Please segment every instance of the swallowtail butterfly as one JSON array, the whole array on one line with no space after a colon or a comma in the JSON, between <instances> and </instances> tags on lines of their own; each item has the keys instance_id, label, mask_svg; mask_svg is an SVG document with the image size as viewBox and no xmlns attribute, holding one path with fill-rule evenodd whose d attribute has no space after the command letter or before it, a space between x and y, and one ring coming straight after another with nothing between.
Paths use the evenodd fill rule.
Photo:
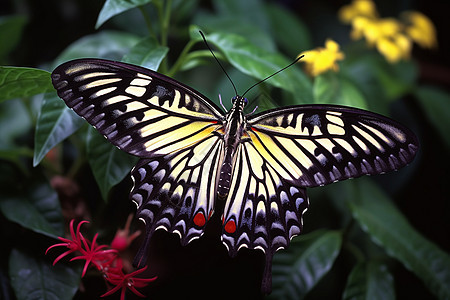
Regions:
<instances>
[{"instance_id":1,"label":"swallowtail butterfly","mask_svg":"<svg viewBox=\"0 0 450 300\"><path fill-rule=\"evenodd\" d=\"M248 115L242 112L248 100L241 96L233 96L231 109L225 113L210 100L197 91L171 78L141 67L120 62L97 59L78 59L60 65L52 73L53 85L66 104L98 130L111 143L126 152L141 158L131 173L134 183L130 196L137 206L136 214L146 225L146 237L135 259L135 266L145 263L149 242L154 232L159 229L179 234L183 246L200 237L213 213L221 213L223 223L222 240L230 255L234 256L243 247L262 250L267 255L262 287L267 293L271 287L271 262L275 251L288 247L291 239L302 232L302 216L308 207L306 188L320 186L367 174L372 175L399 169L412 161L419 146L416 136L408 129L387 117L355 108L331 105L302 105L285 107Z\"/></svg>"}]
</instances>

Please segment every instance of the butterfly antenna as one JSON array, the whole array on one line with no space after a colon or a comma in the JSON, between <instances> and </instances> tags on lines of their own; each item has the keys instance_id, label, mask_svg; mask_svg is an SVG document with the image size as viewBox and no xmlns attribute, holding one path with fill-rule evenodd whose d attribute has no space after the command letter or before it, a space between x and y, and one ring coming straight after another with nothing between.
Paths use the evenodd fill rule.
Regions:
<instances>
[{"instance_id":1,"label":"butterfly antenna","mask_svg":"<svg viewBox=\"0 0 450 300\"><path fill-rule=\"evenodd\" d=\"M305 56L303 55L302 55L298 57L292 62L288 65L279 70L271 75L257 82L250 87L243 93L242 97L253 88L258 85L265 81L281 72L286 69L290 67L296 63L302 58Z\"/></svg>"},{"instance_id":2,"label":"butterfly antenna","mask_svg":"<svg viewBox=\"0 0 450 300\"><path fill-rule=\"evenodd\" d=\"M235 92L236 97L238 94L236 87L228 74L218 59L215 55L213 51L209 45L202 31L199 31L204 41L204 42L211 53L216 61L219 65L231 83Z\"/></svg>"}]
</instances>

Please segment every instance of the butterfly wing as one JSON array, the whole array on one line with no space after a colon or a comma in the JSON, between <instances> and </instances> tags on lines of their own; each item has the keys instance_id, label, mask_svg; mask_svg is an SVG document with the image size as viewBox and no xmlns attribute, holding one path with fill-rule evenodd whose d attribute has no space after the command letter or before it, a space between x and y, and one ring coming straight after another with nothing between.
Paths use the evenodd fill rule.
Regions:
<instances>
[{"instance_id":1,"label":"butterfly wing","mask_svg":"<svg viewBox=\"0 0 450 300\"><path fill-rule=\"evenodd\" d=\"M414 134L404 127L391 119L369 112L357 109L334 106L319 106L313 105L292 107L266 112L249 118L246 132L237 151L230 192L224 212L222 240L232 256L241 248L260 249L266 253L266 266L263 282L263 290L269 293L271 284L271 258L277 250L288 246L291 239L302 231L302 215L308 207L308 202L305 187L313 187L367 174L377 174L397 169L411 162L418 148L418 142Z\"/></svg>"},{"instance_id":2,"label":"butterfly wing","mask_svg":"<svg viewBox=\"0 0 450 300\"><path fill-rule=\"evenodd\" d=\"M213 211L216 188L216 173L223 155L223 143L222 114L219 108L200 93L168 77L141 67L118 62L96 59L80 59L65 63L56 68L52 74L52 81L60 97L78 114L84 118L117 147L142 158L131 172L134 183L130 196L137 206L137 215L146 225L146 238L135 260L136 266L145 263L149 240L155 230L162 229L179 234L183 245L201 236L205 225Z\"/></svg>"},{"instance_id":3,"label":"butterfly wing","mask_svg":"<svg viewBox=\"0 0 450 300\"><path fill-rule=\"evenodd\" d=\"M166 76L141 67L124 63L98 59L80 59L67 62L57 67L52 74L52 80L59 96L78 114L84 118L112 143L119 148L131 154L141 157L150 157L167 154L195 143L219 128L218 121L223 118L221 111L216 105L198 92Z\"/></svg>"},{"instance_id":4,"label":"butterfly wing","mask_svg":"<svg viewBox=\"0 0 450 300\"><path fill-rule=\"evenodd\" d=\"M130 196L137 206L136 216L146 223L146 237L135 259L135 265L139 266L146 261L149 241L155 230L163 229L180 235L182 246L202 235L206 223L213 213L216 193L216 184L217 172L223 158L223 138L218 135L211 135L193 145L172 153L152 159L141 159L132 171L132 176L134 183Z\"/></svg>"},{"instance_id":5,"label":"butterfly wing","mask_svg":"<svg viewBox=\"0 0 450 300\"><path fill-rule=\"evenodd\" d=\"M264 158L270 162L282 175L282 177L290 180L303 187L314 187L350 178L383 173L399 169L412 161L418 149L419 145L417 138L410 130L393 120L378 114L359 109L339 106L308 105L290 107L279 110L274 110L250 117L248 121L250 139Z\"/></svg>"}]
</instances>

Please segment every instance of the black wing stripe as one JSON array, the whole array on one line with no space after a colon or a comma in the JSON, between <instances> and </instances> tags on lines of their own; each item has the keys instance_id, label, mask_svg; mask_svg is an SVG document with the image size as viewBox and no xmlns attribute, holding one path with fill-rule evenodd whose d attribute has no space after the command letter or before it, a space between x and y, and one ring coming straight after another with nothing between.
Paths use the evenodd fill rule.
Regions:
<instances>
[{"instance_id":1,"label":"black wing stripe","mask_svg":"<svg viewBox=\"0 0 450 300\"><path fill-rule=\"evenodd\" d=\"M70 107L92 125L112 143L126 152L142 157L150 157L154 155L164 155L179 148L187 147L194 142L193 138L183 144L181 137L186 137L192 132L210 131L209 126L214 126L223 116L215 105L199 93L170 78L143 68L127 64L96 59L82 59L65 63L58 67L52 74L52 81L59 95L66 103ZM156 141L172 141L176 133L179 139L179 144L172 143L172 147L157 147ZM200 139L205 136L196 136Z\"/></svg>"},{"instance_id":2,"label":"black wing stripe","mask_svg":"<svg viewBox=\"0 0 450 300\"><path fill-rule=\"evenodd\" d=\"M411 162L418 148L418 141L414 134L406 128L392 120L376 114L361 110L336 106L312 106L292 107L250 117L249 121L251 133L249 135L256 148L268 162L279 172L286 171L286 166L296 165L295 170L301 170L289 174L294 176L293 181L300 186L311 187L360 176L367 174L373 175L395 170ZM277 161L273 157L283 158Z\"/></svg>"},{"instance_id":3,"label":"black wing stripe","mask_svg":"<svg viewBox=\"0 0 450 300\"><path fill-rule=\"evenodd\" d=\"M288 246L290 240L301 232L302 228L301 218L308 205L305 189L294 186L283 178L261 155L257 153L253 145L247 141L239 146L233 173L232 183L223 216L224 228L222 236L222 241L227 247L231 255L235 255L240 248L245 247L262 250L268 255L272 255L277 250ZM228 224L234 224L235 227L227 227ZM259 156L255 159L255 152Z\"/></svg>"}]
</instances>

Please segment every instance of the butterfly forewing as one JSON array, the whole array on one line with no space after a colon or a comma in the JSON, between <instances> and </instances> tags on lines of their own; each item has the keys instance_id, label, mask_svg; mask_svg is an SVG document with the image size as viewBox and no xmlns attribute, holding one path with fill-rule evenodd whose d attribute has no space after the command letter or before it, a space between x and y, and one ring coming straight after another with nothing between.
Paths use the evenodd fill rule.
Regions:
<instances>
[{"instance_id":1,"label":"butterfly forewing","mask_svg":"<svg viewBox=\"0 0 450 300\"><path fill-rule=\"evenodd\" d=\"M251 117L248 121L248 133L252 142L261 155L287 180L302 187L311 187L323 185L342 180L361 176L378 174L399 169L412 161L418 148L418 141L412 132L400 124L390 119L374 113L353 108L334 106L311 105L311 106L292 107L272 111Z\"/></svg>"},{"instance_id":2,"label":"butterfly forewing","mask_svg":"<svg viewBox=\"0 0 450 300\"><path fill-rule=\"evenodd\" d=\"M66 103L70 107L92 125L112 143L128 153L142 157L147 157L166 154L188 146L204 138L218 128L217 122L222 118L222 113L213 103L194 90L168 77L141 67L128 64L97 59L81 59L68 62L59 66L52 74L53 83L59 95Z\"/></svg>"}]
</instances>

